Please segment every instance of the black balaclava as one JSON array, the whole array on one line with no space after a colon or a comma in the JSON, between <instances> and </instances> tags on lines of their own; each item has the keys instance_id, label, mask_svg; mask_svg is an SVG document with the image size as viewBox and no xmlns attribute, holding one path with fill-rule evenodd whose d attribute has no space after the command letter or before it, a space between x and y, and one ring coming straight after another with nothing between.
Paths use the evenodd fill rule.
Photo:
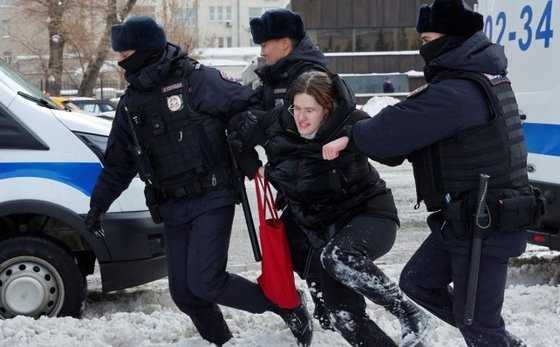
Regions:
<instances>
[{"instance_id":1,"label":"black balaclava","mask_svg":"<svg viewBox=\"0 0 560 347\"><path fill-rule=\"evenodd\" d=\"M143 68L156 62L160 59L162 55L164 50L151 50L147 51L137 51L125 59L118 62L118 65L124 69L128 75L135 74Z\"/></svg>"},{"instance_id":2,"label":"black balaclava","mask_svg":"<svg viewBox=\"0 0 560 347\"><path fill-rule=\"evenodd\" d=\"M430 62L436 58L458 47L464 43L467 39L469 38L465 36L445 35L441 37L428 43L423 45L420 49L420 54L423 58L426 65L424 69L425 75L428 82L432 80L435 75L440 70L435 67L429 67Z\"/></svg>"}]
</instances>

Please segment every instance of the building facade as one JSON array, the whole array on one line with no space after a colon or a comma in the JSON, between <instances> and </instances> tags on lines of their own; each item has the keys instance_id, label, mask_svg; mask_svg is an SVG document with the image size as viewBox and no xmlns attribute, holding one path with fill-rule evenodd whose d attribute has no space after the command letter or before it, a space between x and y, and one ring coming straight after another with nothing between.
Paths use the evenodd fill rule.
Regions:
<instances>
[{"instance_id":1,"label":"building facade","mask_svg":"<svg viewBox=\"0 0 560 347\"><path fill-rule=\"evenodd\" d=\"M193 52L191 47L216 48L241 47L254 46L249 28L250 19L260 16L268 9L289 7L302 15L306 29L312 39L327 56L329 68L339 73L399 73L422 70L423 61L417 52L421 43L415 29L416 19L419 6L434 0L206 0L138 0L130 15L147 15L155 17L166 29L170 41L177 43ZM37 85L42 86L48 60L48 36L46 20L38 18L31 19L18 4L20 0L0 0L0 58L13 65ZM79 16L80 30L90 30L79 43L94 47L104 26L103 1L95 2L99 8L93 9L94 1L75 2L80 6ZM65 52L63 88L75 88L80 82L87 50L79 54L67 42ZM101 78L107 81L117 81L120 86L124 85L121 72L116 64L116 55L110 55ZM471 6L476 0L466 0ZM411 82L411 88L417 85Z\"/></svg>"},{"instance_id":2,"label":"building facade","mask_svg":"<svg viewBox=\"0 0 560 347\"><path fill-rule=\"evenodd\" d=\"M138 0L129 15L146 15L154 17L165 27L169 40L189 49L196 47L209 47L213 48L254 46L249 27L250 19L259 16L268 9L286 7L290 0ZM21 5L21 0L0 0L0 58L14 66L36 85L43 88L45 81L45 75L49 56L49 41L46 16L31 19ZM77 40L77 45L67 42L65 46L64 62L63 89L76 89L81 81L81 74L88 54L95 54L94 49L105 26L104 1L84 1L73 2L73 12L64 18L75 20L69 25L80 25L68 28L73 32L88 32ZM123 88L125 83L122 77L122 72L116 64L116 55L111 53L97 83ZM122 7L122 0L117 3Z\"/></svg>"},{"instance_id":3,"label":"building facade","mask_svg":"<svg viewBox=\"0 0 560 347\"><path fill-rule=\"evenodd\" d=\"M421 71L424 63L418 52L421 42L415 28L419 7L423 4L430 4L434 0L291 0L292 9L302 15L307 32L323 52L336 54L327 54L329 68L339 73L379 73L406 72L412 70ZM466 0L472 6L476 0Z\"/></svg>"},{"instance_id":4,"label":"building facade","mask_svg":"<svg viewBox=\"0 0 560 347\"><path fill-rule=\"evenodd\" d=\"M259 17L267 10L274 8L284 8L290 2L287 0L207 0L198 2L198 41L201 47L210 47L214 48L231 47L245 47L254 45L250 32L249 21L255 17Z\"/></svg>"}]
</instances>

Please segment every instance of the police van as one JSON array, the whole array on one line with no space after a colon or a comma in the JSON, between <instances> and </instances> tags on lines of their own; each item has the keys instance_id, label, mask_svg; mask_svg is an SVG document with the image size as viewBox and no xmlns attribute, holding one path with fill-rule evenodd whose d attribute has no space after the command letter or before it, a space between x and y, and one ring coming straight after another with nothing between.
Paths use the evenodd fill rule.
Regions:
<instances>
[{"instance_id":1,"label":"police van","mask_svg":"<svg viewBox=\"0 0 560 347\"><path fill-rule=\"evenodd\" d=\"M95 262L98 261L103 292L131 287L161 278L167 275L163 238L163 227L153 223L144 202L143 190L144 184L136 177L129 187L112 205L104 217L105 239L98 239L86 230L83 219L88 210L92 190L103 164L103 156L111 126L110 121L60 109L38 89L0 60L0 318L8 318L18 315L37 316L79 316L82 310L87 288L86 276L94 272Z\"/></svg>"},{"instance_id":2,"label":"police van","mask_svg":"<svg viewBox=\"0 0 560 347\"><path fill-rule=\"evenodd\" d=\"M509 64L508 70L523 119L523 128L529 154L528 159L528 171L531 184L540 188L547 201L547 213L543 219L541 227L529 231L529 242L536 244L547 246L551 249L560 250L560 115L558 104L560 96L560 0L524 0L514 1L492 0L478 0L477 11L484 15L485 21L484 31L491 41L503 45Z\"/></svg>"}]
</instances>

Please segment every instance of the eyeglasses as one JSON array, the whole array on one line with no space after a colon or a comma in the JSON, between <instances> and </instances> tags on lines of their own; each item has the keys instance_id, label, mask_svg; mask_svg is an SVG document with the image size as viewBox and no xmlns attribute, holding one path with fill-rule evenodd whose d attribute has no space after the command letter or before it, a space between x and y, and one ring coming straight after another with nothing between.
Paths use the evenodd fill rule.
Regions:
<instances>
[{"instance_id":1,"label":"eyeglasses","mask_svg":"<svg viewBox=\"0 0 560 347\"><path fill-rule=\"evenodd\" d=\"M314 116L320 112L322 110L313 107L303 108L293 105L292 105L288 107L288 110L291 115L295 117L295 116L303 114L306 117L310 117Z\"/></svg>"}]
</instances>

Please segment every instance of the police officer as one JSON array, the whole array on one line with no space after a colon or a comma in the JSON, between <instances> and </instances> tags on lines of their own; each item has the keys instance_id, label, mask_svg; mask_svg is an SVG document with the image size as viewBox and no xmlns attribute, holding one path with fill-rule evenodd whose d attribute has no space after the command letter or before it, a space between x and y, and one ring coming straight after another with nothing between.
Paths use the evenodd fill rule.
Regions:
<instances>
[{"instance_id":1,"label":"police officer","mask_svg":"<svg viewBox=\"0 0 560 347\"><path fill-rule=\"evenodd\" d=\"M256 89L263 108L268 111L284 104L287 90L299 75L309 70L327 71L325 55L312 43L310 37L306 34L301 16L299 14L286 9L273 9L265 12L261 17L254 18L250 21L250 25L253 42L261 45L261 55L265 60L265 64L254 71L260 78L261 85ZM321 269L318 252L310 253L310 247L303 233L295 222L290 209L285 209L281 217L285 225L294 264L294 268L301 278L305 278L315 305L313 316L317 319L323 329L334 330L326 313L321 293L319 278ZM285 199L279 194L276 205L280 209L285 208ZM308 254L313 258L305 274L305 266ZM256 123L256 117L252 117L253 123ZM258 166L251 169L254 173Z\"/></svg>"},{"instance_id":2,"label":"police officer","mask_svg":"<svg viewBox=\"0 0 560 347\"><path fill-rule=\"evenodd\" d=\"M129 85L119 103L106 150L104 167L95 185L85 223L89 230L102 238L101 221L103 214L138 173L146 184L146 201L155 221L164 223L170 294L180 310L189 315L202 337L213 344L222 345L233 337L218 305L223 305L255 313L273 311L282 317L301 345L309 345L312 337L312 323L303 301L295 310L279 309L266 298L258 285L239 276L226 272L227 255L237 194L232 187L233 173L229 163L224 126L231 116L259 104L252 90L241 86L228 76L190 59L180 47L167 42L163 28L150 17L138 16L112 27L112 47L119 55L119 65L124 68Z\"/></svg>"},{"instance_id":3,"label":"police officer","mask_svg":"<svg viewBox=\"0 0 560 347\"><path fill-rule=\"evenodd\" d=\"M426 63L424 73L428 84L410 95L407 100L385 108L372 118L356 124L343 137L323 146L324 159L335 159L348 145L355 146L371 158L382 161L408 158L412 162L417 191L418 203L423 200L431 213L427 221L432 232L404 267L400 279L400 286L408 296L444 321L459 328L468 346L524 346L523 342L506 331L501 315L509 257L519 256L526 247L526 230L537 211L534 191L529 187L526 169L527 154L517 104L506 74L507 62L503 47L491 43L482 31L484 17L465 7L462 0L435 0L433 4L421 6L416 28L423 42L420 52ZM488 197L482 204L490 217L484 218L490 224L483 236L473 320L467 323L465 316L473 227L479 177L481 173L490 175Z\"/></svg>"},{"instance_id":4,"label":"police officer","mask_svg":"<svg viewBox=\"0 0 560 347\"><path fill-rule=\"evenodd\" d=\"M269 110L283 105L287 90L297 77L304 72L311 70L327 71L325 55L311 42L310 38L305 32L302 19L299 14L286 9L273 9L265 12L261 17L254 18L250 21L250 25L253 42L261 46L261 55L265 60L265 65L256 69L255 73L259 76L262 84L257 90L265 110Z\"/></svg>"}]
</instances>

